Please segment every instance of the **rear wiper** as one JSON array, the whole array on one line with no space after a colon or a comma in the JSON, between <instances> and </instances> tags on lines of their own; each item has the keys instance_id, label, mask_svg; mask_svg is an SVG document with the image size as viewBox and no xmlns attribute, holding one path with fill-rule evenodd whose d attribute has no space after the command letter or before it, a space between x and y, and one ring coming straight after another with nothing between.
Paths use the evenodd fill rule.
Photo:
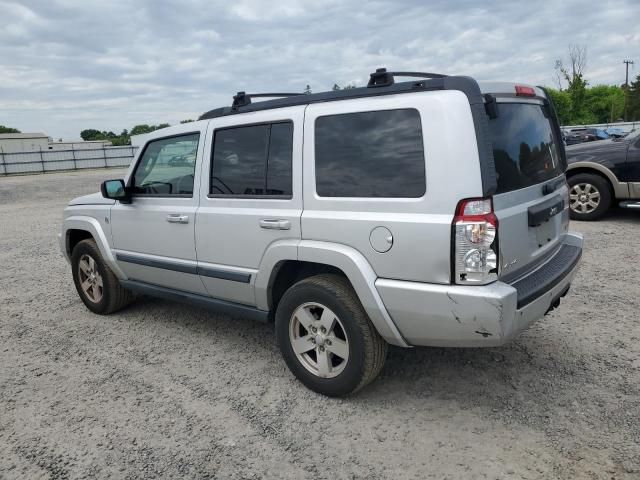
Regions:
<instances>
[{"instance_id":1,"label":"rear wiper","mask_svg":"<svg viewBox=\"0 0 640 480\"><path fill-rule=\"evenodd\" d=\"M498 104L494 95L488 94L484 94L484 98L485 102L484 104L486 113L490 119L495 119L499 116Z\"/></svg>"}]
</instances>

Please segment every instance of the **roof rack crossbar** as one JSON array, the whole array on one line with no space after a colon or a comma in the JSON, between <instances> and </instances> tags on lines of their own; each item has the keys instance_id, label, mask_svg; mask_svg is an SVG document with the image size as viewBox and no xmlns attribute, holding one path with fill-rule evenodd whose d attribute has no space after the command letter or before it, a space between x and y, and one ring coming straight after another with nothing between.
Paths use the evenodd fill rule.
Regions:
<instances>
[{"instance_id":1,"label":"roof rack crossbar","mask_svg":"<svg viewBox=\"0 0 640 480\"><path fill-rule=\"evenodd\" d=\"M413 77L430 79L431 78L445 78L446 75L436 73L420 72L389 72L384 68L378 68L375 72L370 74L370 79L366 87L380 87L394 85L394 77Z\"/></svg>"},{"instance_id":2,"label":"roof rack crossbar","mask_svg":"<svg viewBox=\"0 0 640 480\"><path fill-rule=\"evenodd\" d=\"M251 104L251 98L257 98L261 97L266 98L274 98L295 96L300 95L304 95L304 93L251 93L249 94L243 91L239 91L236 95L233 96L232 110L236 110L240 107L245 106Z\"/></svg>"}]
</instances>

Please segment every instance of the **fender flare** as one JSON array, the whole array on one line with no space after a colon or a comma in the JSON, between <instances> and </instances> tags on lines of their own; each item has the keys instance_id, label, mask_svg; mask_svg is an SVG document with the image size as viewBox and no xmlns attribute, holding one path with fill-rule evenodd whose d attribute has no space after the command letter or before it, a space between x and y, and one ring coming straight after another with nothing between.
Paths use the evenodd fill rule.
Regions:
<instances>
[{"instance_id":1,"label":"fender flare","mask_svg":"<svg viewBox=\"0 0 640 480\"><path fill-rule=\"evenodd\" d=\"M86 216L75 215L66 218L63 223L60 241L61 247L63 254L67 260L70 260L67 248L68 234L68 230L80 230L89 232L92 236L104 260L119 280L127 280L126 276L118 266L114 255L110 248L108 239L100 223L94 218Z\"/></svg>"},{"instance_id":2,"label":"fender flare","mask_svg":"<svg viewBox=\"0 0 640 480\"><path fill-rule=\"evenodd\" d=\"M402 336L389 314L375 286L377 276L365 257L358 251L345 245L319 241L301 240L290 240L274 243L267 251L263 257L255 282L256 307L265 310L269 310L268 294L269 284L273 270L279 262L290 260L294 260L328 265L340 269L347 277L354 289L368 316L381 336L389 343L397 346L406 347L410 346Z\"/></svg>"},{"instance_id":3,"label":"fender flare","mask_svg":"<svg viewBox=\"0 0 640 480\"><path fill-rule=\"evenodd\" d=\"M579 161L569 164L567 170L567 174L572 170L578 169L580 168L593 170L605 176L611 184L616 198L629 198L629 188L627 182L620 182L612 171L604 165L595 162L587 161Z\"/></svg>"}]
</instances>

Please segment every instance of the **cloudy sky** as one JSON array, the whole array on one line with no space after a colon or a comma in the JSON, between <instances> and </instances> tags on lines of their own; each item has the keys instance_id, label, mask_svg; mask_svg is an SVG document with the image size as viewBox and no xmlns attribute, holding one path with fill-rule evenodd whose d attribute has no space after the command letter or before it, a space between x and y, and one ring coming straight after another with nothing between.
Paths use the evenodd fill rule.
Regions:
<instances>
[{"instance_id":1,"label":"cloudy sky","mask_svg":"<svg viewBox=\"0 0 640 480\"><path fill-rule=\"evenodd\" d=\"M640 71L640 1L540 0L536 2L425 0L370 1L332 0L297 1L293 0L150 0L118 1L65 0L13 1L0 0L0 123L27 132L44 132L55 138L77 139L82 128L119 131L140 123L175 123L184 118L195 118L207 109L228 104L236 91L302 91L308 83L315 92L330 88L334 83L363 85L377 66L470 75L482 80L513 80L553 86L554 59L565 57L570 43L588 46L587 77L591 84L624 82L623 58L636 59L635 77Z\"/></svg>"}]
</instances>

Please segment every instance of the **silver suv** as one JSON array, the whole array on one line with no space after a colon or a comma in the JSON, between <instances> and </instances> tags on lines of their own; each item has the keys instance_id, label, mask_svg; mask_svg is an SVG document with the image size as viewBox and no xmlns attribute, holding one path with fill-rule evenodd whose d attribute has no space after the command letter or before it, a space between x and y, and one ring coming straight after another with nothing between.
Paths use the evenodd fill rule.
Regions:
<instances>
[{"instance_id":1,"label":"silver suv","mask_svg":"<svg viewBox=\"0 0 640 480\"><path fill-rule=\"evenodd\" d=\"M285 362L296 377L311 389L331 397L352 393L372 381L382 369L389 344L403 347L420 346L480 347L502 345L559 304L574 277L582 251L582 236L568 232L569 210L565 153L554 109L543 89L510 83L478 84L473 78L380 70L373 73L367 87L307 95L270 94L272 100L251 102L257 95L238 93L231 106L208 111L198 121L156 131L148 137L124 179L104 181L101 193L76 198L65 210L59 246L71 265L75 285L84 304L93 312L107 315L129 304L137 293L195 303L235 316L275 323L276 336ZM395 82L402 75L419 80Z\"/></svg>"}]
</instances>

